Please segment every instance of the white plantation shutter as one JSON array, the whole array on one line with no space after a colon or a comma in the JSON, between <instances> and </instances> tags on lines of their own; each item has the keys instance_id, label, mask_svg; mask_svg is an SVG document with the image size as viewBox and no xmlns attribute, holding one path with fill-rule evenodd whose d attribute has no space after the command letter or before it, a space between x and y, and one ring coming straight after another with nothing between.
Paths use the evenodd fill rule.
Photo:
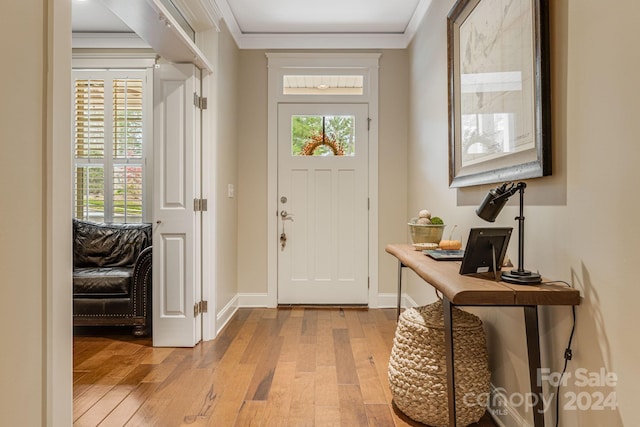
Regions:
<instances>
[{"instance_id":1,"label":"white plantation shutter","mask_svg":"<svg viewBox=\"0 0 640 427\"><path fill-rule=\"evenodd\" d=\"M113 79L113 157L114 161L113 172L113 217L118 222L141 222L143 215L143 169L142 165L143 153L143 79Z\"/></svg>"},{"instance_id":2,"label":"white plantation shutter","mask_svg":"<svg viewBox=\"0 0 640 427\"><path fill-rule=\"evenodd\" d=\"M75 112L74 116L76 125L75 140L75 154L76 158L89 159L89 158L104 159L104 142L105 122L104 99L104 80L76 80L75 103Z\"/></svg>"},{"instance_id":3,"label":"white plantation shutter","mask_svg":"<svg viewBox=\"0 0 640 427\"><path fill-rule=\"evenodd\" d=\"M82 219L90 219L94 221L102 222L104 218L103 208L104 204L104 167L101 165L96 166L90 165L76 165L75 170L75 217Z\"/></svg>"},{"instance_id":4,"label":"white plantation shutter","mask_svg":"<svg viewBox=\"0 0 640 427\"><path fill-rule=\"evenodd\" d=\"M144 182L145 178L144 143L146 72L141 70L125 70L121 71L74 71L74 116L75 217L102 222L142 222L144 217Z\"/></svg>"},{"instance_id":5,"label":"white plantation shutter","mask_svg":"<svg viewBox=\"0 0 640 427\"><path fill-rule=\"evenodd\" d=\"M120 159L142 159L143 151L142 137L143 125L143 81L140 79L113 79L113 157Z\"/></svg>"},{"instance_id":6,"label":"white plantation shutter","mask_svg":"<svg viewBox=\"0 0 640 427\"><path fill-rule=\"evenodd\" d=\"M142 165L138 164L136 165L118 165L113 167L113 215L115 222L141 222L143 216L142 205L143 201L142 186L143 177L142 176Z\"/></svg>"}]
</instances>

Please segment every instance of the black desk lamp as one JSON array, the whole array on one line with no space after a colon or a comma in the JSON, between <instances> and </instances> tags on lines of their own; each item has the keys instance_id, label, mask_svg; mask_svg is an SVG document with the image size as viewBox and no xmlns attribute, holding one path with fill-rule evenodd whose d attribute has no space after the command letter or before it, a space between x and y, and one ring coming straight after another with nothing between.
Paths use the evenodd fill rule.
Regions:
<instances>
[{"instance_id":1,"label":"black desk lamp","mask_svg":"<svg viewBox=\"0 0 640 427\"><path fill-rule=\"evenodd\" d=\"M518 222L519 235L518 242L519 246L518 251L518 268L509 272L502 272L502 280L506 282L518 284L539 284L542 280L540 275L524 269L523 265L524 261L524 223L523 204L524 190L527 186L523 181L516 184L509 182L494 189L490 190L480 206L476 210L477 215L481 218L489 222L494 222L496 218L510 197L519 191L520 205L519 216L515 218Z\"/></svg>"}]
</instances>

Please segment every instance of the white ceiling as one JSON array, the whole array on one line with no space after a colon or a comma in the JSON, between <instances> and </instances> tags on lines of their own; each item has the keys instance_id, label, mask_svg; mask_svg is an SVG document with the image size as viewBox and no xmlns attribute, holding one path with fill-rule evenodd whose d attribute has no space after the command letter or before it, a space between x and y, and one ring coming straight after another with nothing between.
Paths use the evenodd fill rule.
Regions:
<instances>
[{"instance_id":1,"label":"white ceiling","mask_svg":"<svg viewBox=\"0 0 640 427\"><path fill-rule=\"evenodd\" d=\"M405 48L409 43L432 0L211 0L216 4L240 48Z\"/></svg>"},{"instance_id":2,"label":"white ceiling","mask_svg":"<svg viewBox=\"0 0 640 427\"><path fill-rule=\"evenodd\" d=\"M133 31L105 6L98 0L73 0L72 5L72 32L110 33L131 32Z\"/></svg>"},{"instance_id":3,"label":"white ceiling","mask_svg":"<svg viewBox=\"0 0 640 427\"><path fill-rule=\"evenodd\" d=\"M403 48L407 47L432 0L175 0L176 5L198 3L205 4L206 9L215 11L225 22L239 47L243 49L313 49L330 48L334 49L355 48ZM99 0L73 0L72 25L74 32L132 32ZM129 0L139 2L148 0Z\"/></svg>"}]
</instances>

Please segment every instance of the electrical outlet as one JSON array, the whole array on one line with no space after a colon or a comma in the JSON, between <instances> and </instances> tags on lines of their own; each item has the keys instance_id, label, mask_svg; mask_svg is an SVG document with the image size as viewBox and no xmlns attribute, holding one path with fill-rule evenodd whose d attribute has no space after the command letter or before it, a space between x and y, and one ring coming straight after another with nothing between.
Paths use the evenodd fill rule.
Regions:
<instances>
[{"instance_id":1,"label":"electrical outlet","mask_svg":"<svg viewBox=\"0 0 640 427\"><path fill-rule=\"evenodd\" d=\"M228 197L230 198L234 198L235 196L235 188L233 184L228 184Z\"/></svg>"}]
</instances>

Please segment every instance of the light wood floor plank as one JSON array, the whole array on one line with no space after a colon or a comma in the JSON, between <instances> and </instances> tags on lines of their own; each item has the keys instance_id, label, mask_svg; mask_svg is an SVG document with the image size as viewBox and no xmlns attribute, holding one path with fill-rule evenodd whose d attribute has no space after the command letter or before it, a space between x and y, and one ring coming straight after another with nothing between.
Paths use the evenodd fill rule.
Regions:
<instances>
[{"instance_id":1,"label":"light wood floor plank","mask_svg":"<svg viewBox=\"0 0 640 427\"><path fill-rule=\"evenodd\" d=\"M318 366L317 368L315 386L315 400L316 406L323 407L333 407L337 408L339 406L338 385L336 366Z\"/></svg>"},{"instance_id":2,"label":"light wood floor plank","mask_svg":"<svg viewBox=\"0 0 640 427\"><path fill-rule=\"evenodd\" d=\"M298 343L297 366L297 372L315 372L317 363L316 362L317 344L308 344Z\"/></svg>"},{"instance_id":3,"label":"light wood floor plank","mask_svg":"<svg viewBox=\"0 0 640 427\"><path fill-rule=\"evenodd\" d=\"M368 426L383 427L394 427L395 425L389 406L385 404L366 404L365 409L368 421Z\"/></svg>"},{"instance_id":4,"label":"light wood floor plank","mask_svg":"<svg viewBox=\"0 0 640 427\"><path fill-rule=\"evenodd\" d=\"M339 385L348 384L355 385L359 384L349 336L347 329L333 329L336 362L338 382Z\"/></svg>"},{"instance_id":5,"label":"light wood floor plank","mask_svg":"<svg viewBox=\"0 0 640 427\"><path fill-rule=\"evenodd\" d=\"M387 402L387 398L382 387L386 387L388 383L385 378L381 378L376 366L376 361L366 339L362 338L352 338L351 342L354 359L355 364L361 390L363 401L366 404L383 404Z\"/></svg>"},{"instance_id":6,"label":"light wood floor plank","mask_svg":"<svg viewBox=\"0 0 640 427\"><path fill-rule=\"evenodd\" d=\"M267 405L267 401L245 401L240 409L238 416L234 425L236 427L261 427L264 423L265 414Z\"/></svg>"},{"instance_id":7,"label":"light wood floor plank","mask_svg":"<svg viewBox=\"0 0 640 427\"><path fill-rule=\"evenodd\" d=\"M111 426L124 426L140 408L145 401L150 398L158 384L151 383L140 383L105 417L99 425L104 427Z\"/></svg>"},{"instance_id":8,"label":"light wood floor plank","mask_svg":"<svg viewBox=\"0 0 640 427\"><path fill-rule=\"evenodd\" d=\"M316 406L315 421L315 426L332 427L340 427L344 424L341 423L341 414L339 406Z\"/></svg>"},{"instance_id":9,"label":"light wood floor plank","mask_svg":"<svg viewBox=\"0 0 640 427\"><path fill-rule=\"evenodd\" d=\"M278 361L284 340L283 337L273 337L269 345L263 353L261 359L257 364L253 377L246 393L245 400L250 401L266 401L269 395Z\"/></svg>"},{"instance_id":10,"label":"light wood floor plank","mask_svg":"<svg viewBox=\"0 0 640 427\"><path fill-rule=\"evenodd\" d=\"M293 362L285 363L279 362L274 373L273 379L267 402L267 411L265 417L265 425L286 425L290 411L293 394L293 385L296 373L296 364Z\"/></svg>"},{"instance_id":11,"label":"light wood floor plank","mask_svg":"<svg viewBox=\"0 0 640 427\"><path fill-rule=\"evenodd\" d=\"M294 381L292 385L293 392L289 416L289 425L294 426L314 426L315 422L315 373L296 373Z\"/></svg>"},{"instance_id":12,"label":"light wood floor plank","mask_svg":"<svg viewBox=\"0 0 640 427\"><path fill-rule=\"evenodd\" d=\"M350 309L344 311L345 316L345 320L347 324L347 328L349 332L349 336L352 338L360 338L364 337L364 333L362 329L361 323L358 315L359 309Z\"/></svg>"},{"instance_id":13,"label":"light wood floor plank","mask_svg":"<svg viewBox=\"0 0 640 427\"><path fill-rule=\"evenodd\" d=\"M366 412L362 398L360 387L358 385L344 384L338 386L340 405L341 424L345 426L367 426L368 422Z\"/></svg>"}]
</instances>

